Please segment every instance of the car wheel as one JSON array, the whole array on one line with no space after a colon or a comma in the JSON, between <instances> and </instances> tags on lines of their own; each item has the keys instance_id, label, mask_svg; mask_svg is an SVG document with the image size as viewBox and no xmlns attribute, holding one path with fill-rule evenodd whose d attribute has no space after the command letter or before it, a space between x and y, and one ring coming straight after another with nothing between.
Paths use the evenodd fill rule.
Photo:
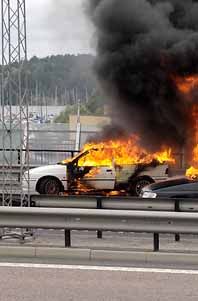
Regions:
<instances>
[{"instance_id":1,"label":"car wheel","mask_svg":"<svg viewBox=\"0 0 198 301\"><path fill-rule=\"evenodd\" d=\"M38 192L41 194L54 195L58 195L61 191L61 185L58 179L50 177L42 179L38 186Z\"/></svg>"},{"instance_id":2,"label":"car wheel","mask_svg":"<svg viewBox=\"0 0 198 301\"><path fill-rule=\"evenodd\" d=\"M154 183L154 179L153 181L151 178L141 177L143 178L139 178L134 181L130 184L130 189L129 187L130 193L134 196L139 196L143 187L147 186L153 183Z\"/></svg>"}]
</instances>

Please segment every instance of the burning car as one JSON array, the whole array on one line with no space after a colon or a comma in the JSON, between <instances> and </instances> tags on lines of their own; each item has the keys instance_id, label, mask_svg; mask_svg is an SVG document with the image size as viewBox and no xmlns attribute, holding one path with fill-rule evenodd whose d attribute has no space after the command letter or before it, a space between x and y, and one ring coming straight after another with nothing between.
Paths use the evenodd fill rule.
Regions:
<instances>
[{"instance_id":1,"label":"burning car","mask_svg":"<svg viewBox=\"0 0 198 301\"><path fill-rule=\"evenodd\" d=\"M172 160L169 151L165 151L160 153L151 154L136 145L135 138L121 143L113 141L107 144L87 145L82 152L72 159L60 162L58 164L35 168L30 171L30 192L44 194L58 194L65 191L72 194L87 193L108 193L112 194L127 193L134 195L138 195L143 187L157 181L167 179L168 175L168 163Z\"/></svg>"}]
</instances>

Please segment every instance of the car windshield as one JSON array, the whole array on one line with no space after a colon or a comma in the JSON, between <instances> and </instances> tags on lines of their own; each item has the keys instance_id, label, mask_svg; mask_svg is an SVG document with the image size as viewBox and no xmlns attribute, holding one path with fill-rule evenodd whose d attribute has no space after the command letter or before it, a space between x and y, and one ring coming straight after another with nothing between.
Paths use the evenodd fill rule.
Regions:
<instances>
[{"instance_id":1,"label":"car windshield","mask_svg":"<svg viewBox=\"0 0 198 301\"><path fill-rule=\"evenodd\" d=\"M78 155L73 158L68 159L60 162L58 164L62 165L66 165L69 163L74 163L81 167L86 166L91 166L89 167L98 166L112 166L113 162L113 160L110 155L109 157L104 156L103 149L93 148L92 149L81 151Z\"/></svg>"},{"instance_id":2,"label":"car windshield","mask_svg":"<svg viewBox=\"0 0 198 301\"><path fill-rule=\"evenodd\" d=\"M77 166L95 166L96 164L95 158L96 156L96 151L98 154L98 149L92 149L88 150L84 150L82 151L74 157L73 158L69 158L65 160L59 162L56 164L63 165L67 165L69 163L75 162L79 165Z\"/></svg>"},{"instance_id":3,"label":"car windshield","mask_svg":"<svg viewBox=\"0 0 198 301\"><path fill-rule=\"evenodd\" d=\"M85 151L82 151L75 156L61 161L56 164L61 165L67 165L67 164L72 162L76 160L78 160L78 158L85 154Z\"/></svg>"}]
</instances>

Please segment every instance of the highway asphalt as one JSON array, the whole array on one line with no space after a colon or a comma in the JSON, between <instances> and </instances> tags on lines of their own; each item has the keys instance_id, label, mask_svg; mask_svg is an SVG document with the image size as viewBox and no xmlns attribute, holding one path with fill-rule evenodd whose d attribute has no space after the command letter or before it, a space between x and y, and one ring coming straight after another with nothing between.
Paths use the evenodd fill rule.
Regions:
<instances>
[{"instance_id":1,"label":"highway asphalt","mask_svg":"<svg viewBox=\"0 0 198 301\"><path fill-rule=\"evenodd\" d=\"M73 254L81 248L88 246L95 250L101 250L105 248L109 250L110 260L96 260L92 262L84 260L57 258L47 257L45 249L41 258L19 257L15 254L11 257L0 257L0 301L46 301L63 301L126 301L140 301L144 300L149 301L168 301L172 300L189 301L198 301L198 289L197 285L198 277L198 261L196 256L195 262L190 261L185 263L182 258L176 262L174 252L185 252L187 254L198 254L198 236L190 236L182 235L181 242L174 242L174 235L162 235L161 245L161 249L165 251L165 259L171 250L173 254L172 260L167 259L162 261L158 260L151 263L135 259L128 261L123 260L111 261L111 249L130 251L141 250L152 250L152 236L147 234L121 233L104 233L104 237L102 240L96 239L96 232L84 232L74 231L72 234L72 242L74 249L69 253ZM54 248L51 247L58 247L64 250L64 232L55 230L45 230L41 229L36 232L35 240L27 239L24 245L25 250L34 246L43 247L48 247L48 252ZM18 239L3 239L0 243L0 247L4 246L8 246L12 247L21 245ZM152 256L159 255L164 257L163 253L153 254Z\"/></svg>"},{"instance_id":2,"label":"highway asphalt","mask_svg":"<svg viewBox=\"0 0 198 301\"><path fill-rule=\"evenodd\" d=\"M112 267L107 270L101 267L94 267L83 269L83 267L73 266L68 267L64 266L58 266L26 265L17 266L17 264L7 266L0 264L1 273L0 274L0 300L5 301L20 301L24 300L37 301L80 301L133 301L140 301L144 300L151 301L168 301L173 300L188 301L198 301L198 289L197 285L198 279L198 274L190 270L184 271L178 271L172 270L166 271L155 269L151 270L145 269L140 270L134 269L129 269L117 268L115 271Z\"/></svg>"}]
</instances>

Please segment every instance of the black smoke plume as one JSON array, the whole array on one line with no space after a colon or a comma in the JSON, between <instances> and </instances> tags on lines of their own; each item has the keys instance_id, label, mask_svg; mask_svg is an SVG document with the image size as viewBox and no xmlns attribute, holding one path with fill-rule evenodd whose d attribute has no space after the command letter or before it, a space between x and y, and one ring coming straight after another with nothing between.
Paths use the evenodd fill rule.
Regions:
<instances>
[{"instance_id":1,"label":"black smoke plume","mask_svg":"<svg viewBox=\"0 0 198 301\"><path fill-rule=\"evenodd\" d=\"M114 115L114 121L117 127L121 127L128 133L135 132L139 134L146 145L156 149L163 145L180 146L184 145L188 136L189 127L192 127L191 120L191 104L197 101L196 97L189 102L179 93L174 78L198 74L198 1L185 0L88 0L88 12L96 28L97 42L97 54L95 68L98 78L104 90L113 101Z\"/></svg>"}]
</instances>

